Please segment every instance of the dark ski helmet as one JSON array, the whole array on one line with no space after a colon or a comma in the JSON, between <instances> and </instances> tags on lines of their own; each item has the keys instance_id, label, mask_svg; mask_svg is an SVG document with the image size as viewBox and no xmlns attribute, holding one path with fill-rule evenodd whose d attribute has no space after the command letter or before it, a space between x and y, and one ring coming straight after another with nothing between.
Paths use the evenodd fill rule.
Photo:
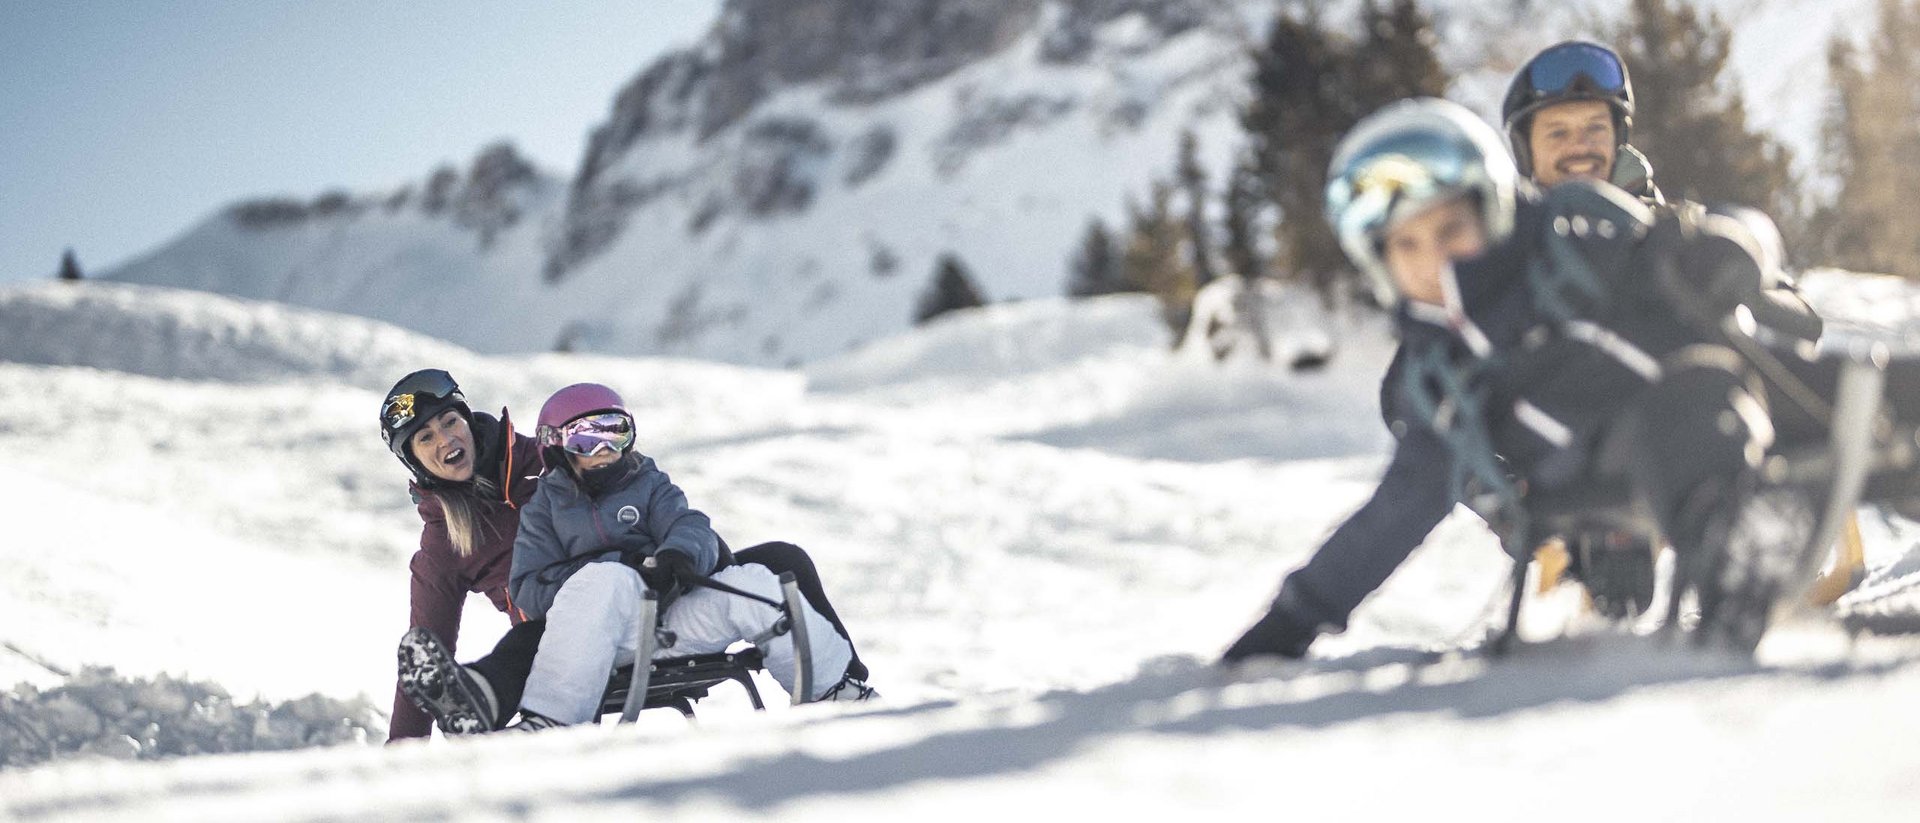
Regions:
<instances>
[{"instance_id":1,"label":"dark ski helmet","mask_svg":"<svg viewBox=\"0 0 1920 823\"><path fill-rule=\"evenodd\" d=\"M1631 80L1625 64L1613 49L1591 41L1573 40L1553 45L1535 55L1515 75L1503 100L1502 119L1519 173L1530 177L1533 173L1528 134L1533 114L1545 107L1574 100L1595 100L1607 103L1612 110L1617 143L1628 143L1635 103Z\"/></svg>"},{"instance_id":2,"label":"dark ski helmet","mask_svg":"<svg viewBox=\"0 0 1920 823\"><path fill-rule=\"evenodd\" d=\"M608 443L623 453L631 449L634 441L634 423L619 394L607 386L593 383L580 383L567 386L555 392L543 405L537 420L536 435L546 467L570 466L566 456L569 424L579 420L605 415L617 416L621 421L579 435L584 438ZM625 426L623 432L614 431L621 425ZM625 436L616 439L615 433Z\"/></svg>"},{"instance_id":3,"label":"dark ski helmet","mask_svg":"<svg viewBox=\"0 0 1920 823\"><path fill-rule=\"evenodd\" d=\"M1361 120L1340 142L1328 173L1325 213L1349 258L1367 275L1376 297L1385 307L1397 304L1400 293L1382 258L1386 231L1400 221L1449 198L1469 196L1479 210L1489 244L1498 244L1513 232L1518 175L1495 130L1463 106L1436 98L1415 98L1391 104Z\"/></svg>"},{"instance_id":4,"label":"dark ski helmet","mask_svg":"<svg viewBox=\"0 0 1920 823\"><path fill-rule=\"evenodd\" d=\"M437 369L424 369L409 374L399 380L386 394L380 409L380 432L388 447L420 482L430 482L434 480L413 457L408 446L411 437L427 422L448 409L454 409L471 422L472 414L457 383L448 372Z\"/></svg>"}]
</instances>

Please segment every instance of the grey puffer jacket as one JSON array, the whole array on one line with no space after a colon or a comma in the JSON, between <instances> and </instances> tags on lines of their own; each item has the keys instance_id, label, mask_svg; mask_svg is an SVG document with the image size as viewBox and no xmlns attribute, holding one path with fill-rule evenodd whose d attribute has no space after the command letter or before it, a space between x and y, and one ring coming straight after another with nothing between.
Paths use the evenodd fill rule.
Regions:
<instances>
[{"instance_id":1,"label":"grey puffer jacket","mask_svg":"<svg viewBox=\"0 0 1920 823\"><path fill-rule=\"evenodd\" d=\"M522 507L518 534L515 540L509 586L514 604L532 620L544 617L564 581L589 562L620 562L623 557L640 557L671 550L689 555L698 574L712 574L720 559L719 541L707 515L689 506L687 497L651 459L636 452L625 456L622 476L591 496L566 469L550 468L541 478L534 496Z\"/></svg>"}]
</instances>

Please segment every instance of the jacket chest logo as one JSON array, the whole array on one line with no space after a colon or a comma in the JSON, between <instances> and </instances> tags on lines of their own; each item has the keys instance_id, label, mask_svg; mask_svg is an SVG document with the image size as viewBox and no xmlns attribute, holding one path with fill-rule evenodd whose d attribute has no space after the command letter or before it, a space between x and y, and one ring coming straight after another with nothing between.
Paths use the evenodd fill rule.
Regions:
<instances>
[{"instance_id":1,"label":"jacket chest logo","mask_svg":"<svg viewBox=\"0 0 1920 823\"><path fill-rule=\"evenodd\" d=\"M631 505L625 505L616 511L616 520L622 524L629 526L637 525L640 519L640 514L637 508Z\"/></svg>"}]
</instances>

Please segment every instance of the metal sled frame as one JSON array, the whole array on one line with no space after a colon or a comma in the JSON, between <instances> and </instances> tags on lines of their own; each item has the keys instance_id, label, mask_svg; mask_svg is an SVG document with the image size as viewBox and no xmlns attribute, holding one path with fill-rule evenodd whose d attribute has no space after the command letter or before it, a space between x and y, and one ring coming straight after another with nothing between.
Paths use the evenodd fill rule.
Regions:
<instances>
[{"instance_id":1,"label":"metal sled frame","mask_svg":"<svg viewBox=\"0 0 1920 823\"><path fill-rule=\"evenodd\" d=\"M1920 457L1896 438L1894 448L1877 450L1876 431L1885 374L1869 363L1851 362L1843 369L1830 415L1832 434L1827 449L1801 455L1774 455L1762 475L1766 484L1823 489L1824 505L1805 553L1833 545L1845 532L1872 473L1910 470ZM1505 654L1517 636L1528 565L1532 557L1535 536L1576 533L1587 530L1622 530L1658 538L1658 526L1632 503L1632 496L1624 484L1594 484L1573 491L1528 495L1524 500L1528 528L1509 530L1503 542L1513 561L1510 599L1504 628L1493 638L1489 650L1495 655ZM1670 588L1665 626L1675 629L1681 594L1691 581L1677 578Z\"/></svg>"},{"instance_id":2,"label":"metal sled frame","mask_svg":"<svg viewBox=\"0 0 1920 823\"><path fill-rule=\"evenodd\" d=\"M762 636L747 639L755 645L739 651L677 657L653 657L658 650L672 648L678 640L673 631L660 625L660 603L657 591L645 591L637 619L640 642L633 664L614 671L600 708L601 715L620 712L620 723L635 723L641 710L672 707L690 720L695 717L693 704L708 695L709 688L732 680L744 687L755 710L764 710L764 704L751 675L764 669L764 657L758 645L781 635L792 633L796 657L796 680L792 698L796 706L814 691L811 683L812 655L802 611L804 603L795 574L786 571L779 576L782 598L779 603L699 577L692 584L755 600L780 610L780 616Z\"/></svg>"}]
</instances>

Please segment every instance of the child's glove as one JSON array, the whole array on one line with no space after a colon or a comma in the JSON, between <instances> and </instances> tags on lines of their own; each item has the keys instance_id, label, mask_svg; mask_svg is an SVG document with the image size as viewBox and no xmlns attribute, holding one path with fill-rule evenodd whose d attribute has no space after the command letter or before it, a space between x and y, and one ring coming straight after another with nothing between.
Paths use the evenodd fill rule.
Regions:
<instances>
[{"instance_id":1,"label":"child's glove","mask_svg":"<svg viewBox=\"0 0 1920 823\"><path fill-rule=\"evenodd\" d=\"M673 549L661 549L646 558L641 564L641 573L651 588L664 594L673 591L683 590L686 586L683 581L696 575L695 559L685 552Z\"/></svg>"}]
</instances>

